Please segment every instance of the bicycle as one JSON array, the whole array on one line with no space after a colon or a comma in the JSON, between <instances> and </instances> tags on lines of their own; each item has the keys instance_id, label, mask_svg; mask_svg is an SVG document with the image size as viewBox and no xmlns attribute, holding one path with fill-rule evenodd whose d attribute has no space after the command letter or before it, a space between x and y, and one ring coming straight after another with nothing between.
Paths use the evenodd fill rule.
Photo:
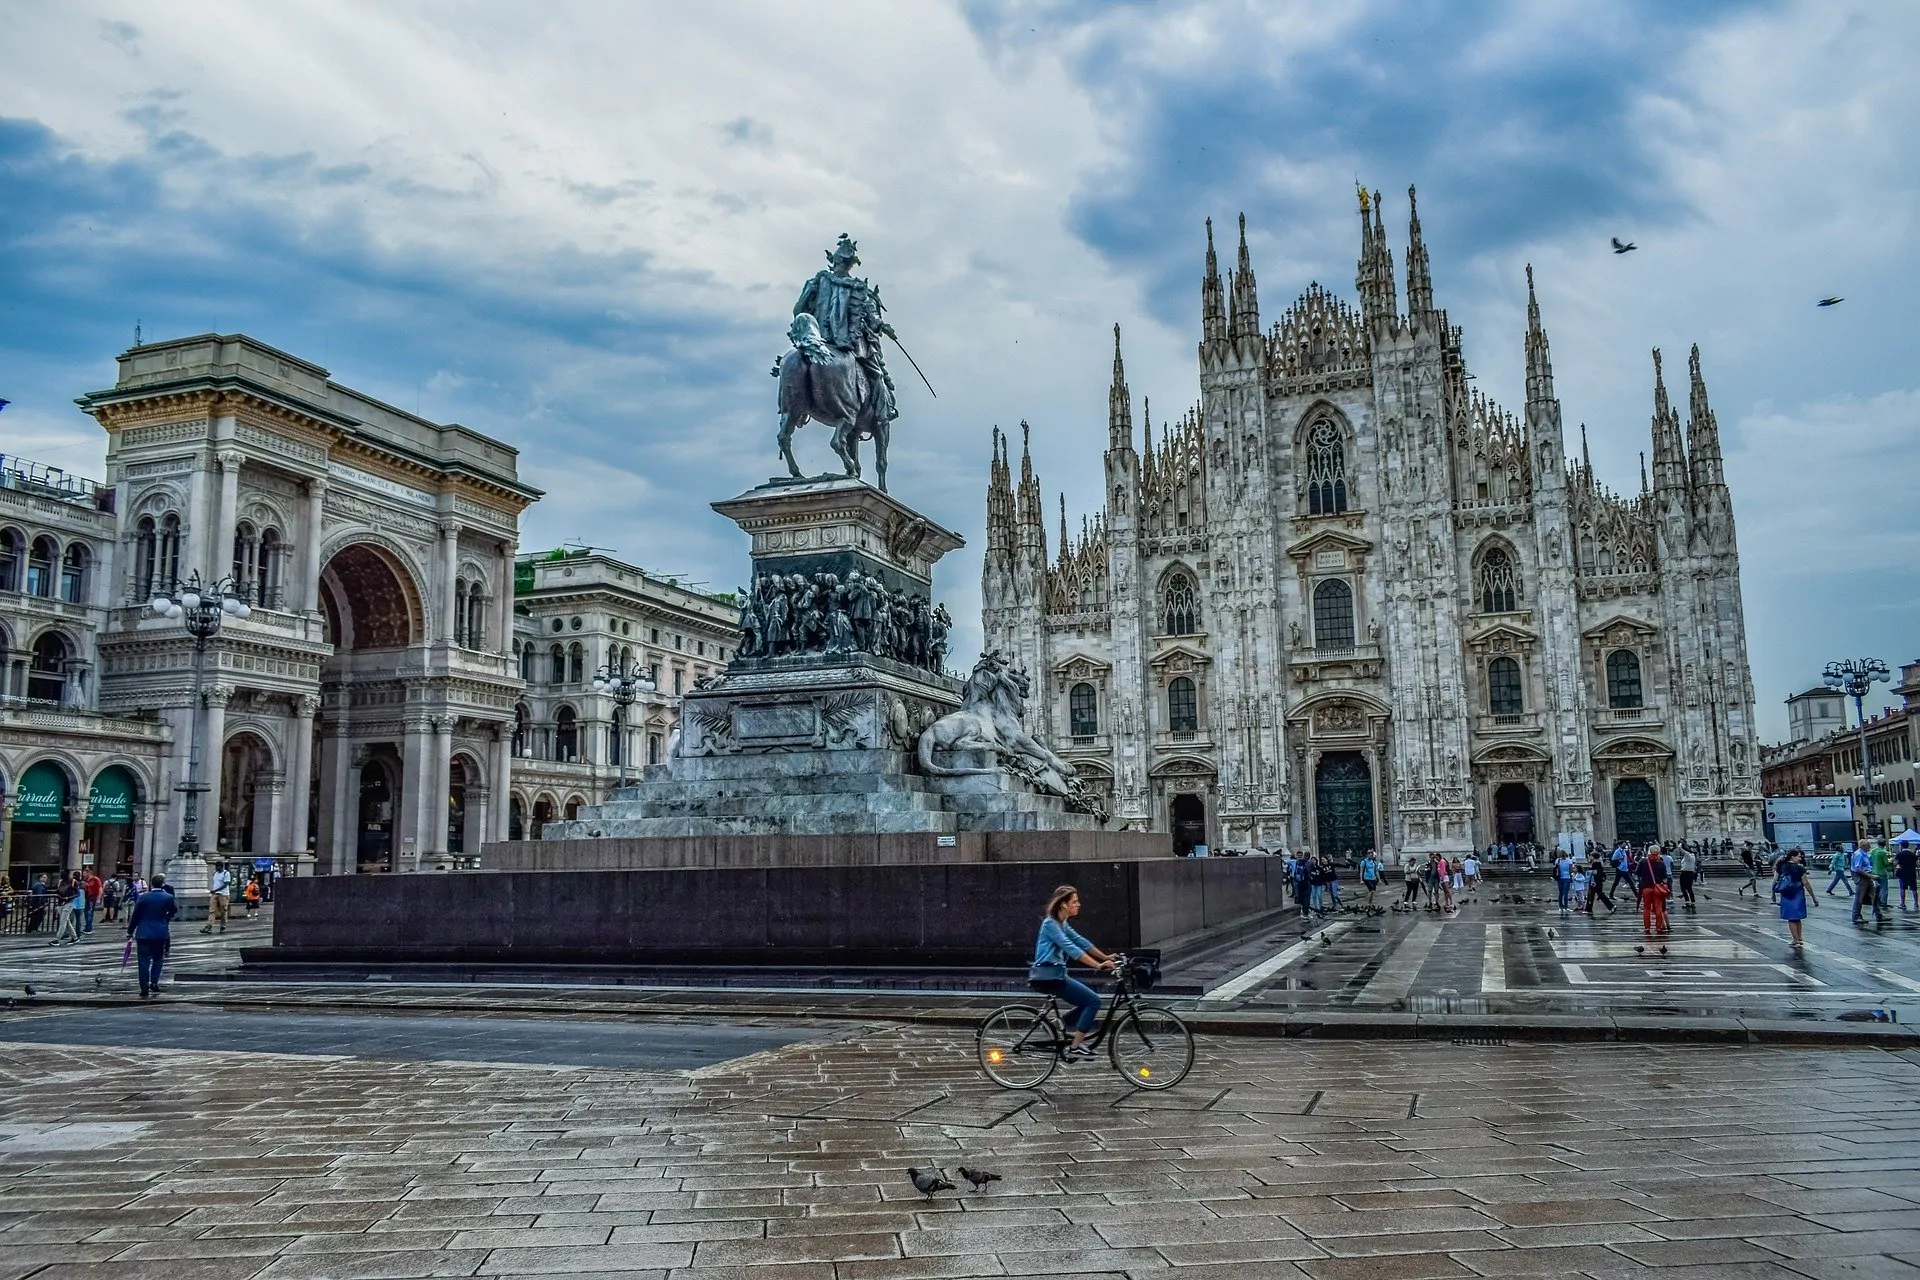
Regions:
<instances>
[{"instance_id":1,"label":"bicycle","mask_svg":"<svg viewBox=\"0 0 1920 1280\"><path fill-rule=\"evenodd\" d=\"M1110 1064L1137 1088L1156 1091L1174 1087L1188 1075L1196 1056L1192 1032L1180 1018L1167 1009L1142 1002L1137 996L1157 982L1157 953L1127 953L1116 958L1114 990L1102 1020L1085 1042L1091 1049L1106 1043ZM1033 1089L1046 1081L1063 1061L1073 1038L1060 1021L1058 997L1049 997L1044 1005L1008 1004L986 1015L976 1033L976 1053L984 1073L996 1083L1008 1089Z\"/></svg>"}]
</instances>

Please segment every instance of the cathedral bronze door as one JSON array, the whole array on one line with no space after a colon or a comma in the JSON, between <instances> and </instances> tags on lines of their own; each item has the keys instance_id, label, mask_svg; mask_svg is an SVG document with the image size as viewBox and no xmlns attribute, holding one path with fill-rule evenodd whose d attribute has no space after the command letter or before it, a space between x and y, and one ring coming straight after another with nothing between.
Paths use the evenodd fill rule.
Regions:
<instances>
[{"instance_id":1,"label":"cathedral bronze door","mask_svg":"<svg viewBox=\"0 0 1920 1280\"><path fill-rule=\"evenodd\" d=\"M1338 857L1350 851L1356 856L1375 847L1372 777L1366 758L1358 752L1331 752L1323 755L1318 763L1315 780L1316 852Z\"/></svg>"},{"instance_id":2,"label":"cathedral bronze door","mask_svg":"<svg viewBox=\"0 0 1920 1280\"><path fill-rule=\"evenodd\" d=\"M1614 786L1615 838L1633 844L1646 844L1659 839L1657 800L1653 786L1644 778L1623 779Z\"/></svg>"}]
</instances>

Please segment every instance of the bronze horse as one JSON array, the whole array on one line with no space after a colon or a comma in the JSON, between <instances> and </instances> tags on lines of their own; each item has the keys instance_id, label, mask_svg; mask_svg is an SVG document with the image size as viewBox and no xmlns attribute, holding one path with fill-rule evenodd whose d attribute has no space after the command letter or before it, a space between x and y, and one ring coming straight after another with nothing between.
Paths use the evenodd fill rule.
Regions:
<instances>
[{"instance_id":1,"label":"bronze horse","mask_svg":"<svg viewBox=\"0 0 1920 1280\"><path fill-rule=\"evenodd\" d=\"M836 350L824 341L815 317L804 312L796 315L787 333L794 346L771 371L778 380L778 446L793 478L804 479L791 448L794 431L810 421L833 427L832 447L844 466L846 478L860 478L859 441L873 439L878 488L886 491L886 463L890 424L883 400L874 394L873 380L852 353Z\"/></svg>"}]
</instances>

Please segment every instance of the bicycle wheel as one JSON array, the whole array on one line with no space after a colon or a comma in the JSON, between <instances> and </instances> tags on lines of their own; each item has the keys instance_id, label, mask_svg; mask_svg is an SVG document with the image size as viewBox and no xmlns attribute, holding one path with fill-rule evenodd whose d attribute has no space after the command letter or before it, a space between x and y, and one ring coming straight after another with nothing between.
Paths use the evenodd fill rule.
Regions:
<instances>
[{"instance_id":1,"label":"bicycle wheel","mask_svg":"<svg viewBox=\"0 0 1920 1280\"><path fill-rule=\"evenodd\" d=\"M1185 1078L1194 1063L1195 1047L1191 1032L1180 1018L1164 1008L1137 1004L1124 1013L1114 1026L1109 1044L1111 1064L1135 1087L1152 1090L1172 1088Z\"/></svg>"},{"instance_id":2,"label":"bicycle wheel","mask_svg":"<svg viewBox=\"0 0 1920 1280\"><path fill-rule=\"evenodd\" d=\"M982 1069L995 1083L1010 1089L1032 1089L1044 1082L1058 1066L1062 1034L1055 1021L1033 1006L1010 1005L993 1011L981 1023L976 1036L977 1055Z\"/></svg>"}]
</instances>

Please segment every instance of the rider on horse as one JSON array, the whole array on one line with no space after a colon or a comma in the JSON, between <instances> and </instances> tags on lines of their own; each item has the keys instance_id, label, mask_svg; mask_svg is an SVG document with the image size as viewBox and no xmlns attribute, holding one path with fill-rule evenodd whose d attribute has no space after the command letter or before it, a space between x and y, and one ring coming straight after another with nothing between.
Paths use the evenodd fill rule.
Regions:
<instances>
[{"instance_id":1,"label":"rider on horse","mask_svg":"<svg viewBox=\"0 0 1920 1280\"><path fill-rule=\"evenodd\" d=\"M851 268L859 263L856 243L842 232L834 249L827 252L830 267L815 274L803 287L793 310L795 315L812 314L827 345L852 356L868 379L869 393L857 427L858 438L871 438L875 421L890 422L898 418L892 379L886 368L879 338L898 336L884 318L885 309L876 286L862 278L851 275Z\"/></svg>"}]
</instances>

